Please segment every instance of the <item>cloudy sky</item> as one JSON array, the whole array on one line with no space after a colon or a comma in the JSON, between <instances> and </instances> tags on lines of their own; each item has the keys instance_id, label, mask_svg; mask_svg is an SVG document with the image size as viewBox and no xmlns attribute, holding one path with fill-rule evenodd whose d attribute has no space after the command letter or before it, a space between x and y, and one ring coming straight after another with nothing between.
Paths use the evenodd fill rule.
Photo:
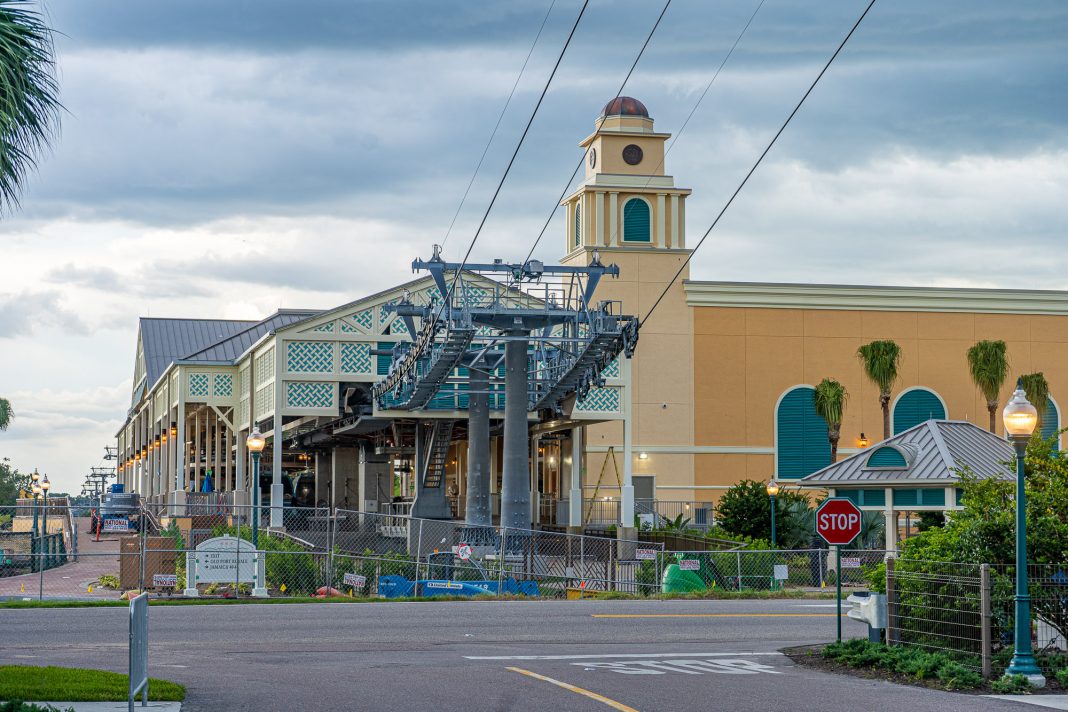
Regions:
<instances>
[{"instance_id":1,"label":"cloudy sky","mask_svg":"<svg viewBox=\"0 0 1068 712\"><path fill-rule=\"evenodd\" d=\"M0 394L12 400L18 419L0 438L0 453L22 469L38 468L75 493L119 427L128 404L138 315L258 319L279 306L327 308L410 278L409 261L442 241L489 135L550 6L543 32L445 249L451 258L466 247L577 13L582 1L444 2L440 0L181 0L51 0L41 5L55 28L64 116L62 135L25 192L21 210L0 218ZM1068 220L1068 4L1056 0L1007 3L990 0L885 0L877 5L693 263L693 277L703 279L1068 288L1064 241ZM687 213L691 243L706 227L862 9L864 0L767 0L670 154L666 170L694 192ZM555 204L601 106L613 95L662 6L661 0L592 0L475 251L474 257L520 260ZM661 131L676 133L760 0L675 0L624 93L644 100ZM552 261L563 253L563 219L557 213L537 256Z\"/></svg>"}]
</instances>

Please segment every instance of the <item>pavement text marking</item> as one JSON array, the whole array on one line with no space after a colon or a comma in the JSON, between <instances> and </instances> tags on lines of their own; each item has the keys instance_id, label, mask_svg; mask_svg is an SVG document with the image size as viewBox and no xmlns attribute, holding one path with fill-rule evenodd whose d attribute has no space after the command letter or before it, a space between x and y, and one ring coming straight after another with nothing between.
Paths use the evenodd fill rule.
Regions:
<instances>
[{"instance_id":1,"label":"pavement text marking","mask_svg":"<svg viewBox=\"0 0 1068 712\"><path fill-rule=\"evenodd\" d=\"M692 675L701 675L707 673L745 675L764 673L782 674L771 666L748 660L719 658L707 660L672 659L660 660L630 660L619 662L572 662L571 665L582 666L586 669L603 670L630 675L662 675L672 673Z\"/></svg>"},{"instance_id":2,"label":"pavement text marking","mask_svg":"<svg viewBox=\"0 0 1068 712\"><path fill-rule=\"evenodd\" d=\"M674 658L691 657L702 657L775 656L781 657L782 653L776 652L672 652L668 653L634 653L600 654L543 655L489 656L462 656L466 659L473 660L523 660L527 661L548 660L586 660L620 658L647 658L670 657Z\"/></svg>"}]
</instances>

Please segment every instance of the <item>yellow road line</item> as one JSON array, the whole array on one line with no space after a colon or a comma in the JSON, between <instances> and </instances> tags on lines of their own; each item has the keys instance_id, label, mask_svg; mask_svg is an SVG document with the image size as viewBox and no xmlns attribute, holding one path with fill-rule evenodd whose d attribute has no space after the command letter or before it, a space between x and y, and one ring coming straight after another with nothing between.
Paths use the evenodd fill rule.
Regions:
<instances>
[{"instance_id":1,"label":"yellow road line","mask_svg":"<svg viewBox=\"0 0 1068 712\"><path fill-rule=\"evenodd\" d=\"M586 689L520 668L516 667L507 667L506 669L529 677L551 683L564 689L600 702L620 712L638 712L636 709Z\"/></svg>"},{"instance_id":2,"label":"yellow road line","mask_svg":"<svg viewBox=\"0 0 1068 712\"><path fill-rule=\"evenodd\" d=\"M595 618L619 618L623 619L640 618L706 618L769 617L777 618L784 617L835 617L837 614L825 613L701 613L699 614L590 614Z\"/></svg>"}]
</instances>

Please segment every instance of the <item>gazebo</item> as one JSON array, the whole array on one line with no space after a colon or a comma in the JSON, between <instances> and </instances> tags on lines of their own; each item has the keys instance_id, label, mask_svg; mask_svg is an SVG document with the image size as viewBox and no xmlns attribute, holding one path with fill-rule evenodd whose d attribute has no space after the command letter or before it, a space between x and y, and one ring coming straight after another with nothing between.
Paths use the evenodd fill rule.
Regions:
<instances>
[{"instance_id":1,"label":"gazebo","mask_svg":"<svg viewBox=\"0 0 1068 712\"><path fill-rule=\"evenodd\" d=\"M882 511L886 518L886 549L897 549L898 531L898 513L902 511L931 511L946 512L960 509L960 471L966 468L976 476L1012 480L1013 446L1003 438L966 421L932 419L923 422L844 459L825 467L798 481L800 487L829 490L829 495L851 499L862 511Z\"/></svg>"}]
</instances>

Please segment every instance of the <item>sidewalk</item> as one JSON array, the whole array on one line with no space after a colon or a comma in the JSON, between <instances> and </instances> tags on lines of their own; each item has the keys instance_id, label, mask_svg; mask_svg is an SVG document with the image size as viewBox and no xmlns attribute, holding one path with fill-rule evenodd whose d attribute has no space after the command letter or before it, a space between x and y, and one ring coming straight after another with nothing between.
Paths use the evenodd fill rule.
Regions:
<instances>
[{"instance_id":1,"label":"sidewalk","mask_svg":"<svg viewBox=\"0 0 1068 712\"><path fill-rule=\"evenodd\" d=\"M125 712L128 708L128 701L116 702L67 702L56 701L52 702L32 702L39 706L50 705L63 712L73 708L77 712ZM156 712L180 712L181 702L149 702L143 708L138 700L135 704L135 709Z\"/></svg>"},{"instance_id":2,"label":"sidewalk","mask_svg":"<svg viewBox=\"0 0 1068 712\"><path fill-rule=\"evenodd\" d=\"M99 543L89 534L90 522L89 518L77 518L79 533L79 561L44 571L43 577L43 589L45 598L117 599L120 592L95 586L92 593L88 593L88 586L104 574L115 575L119 574L119 536L103 534ZM37 598L41 589L41 572L0 578L0 597Z\"/></svg>"}]
</instances>

